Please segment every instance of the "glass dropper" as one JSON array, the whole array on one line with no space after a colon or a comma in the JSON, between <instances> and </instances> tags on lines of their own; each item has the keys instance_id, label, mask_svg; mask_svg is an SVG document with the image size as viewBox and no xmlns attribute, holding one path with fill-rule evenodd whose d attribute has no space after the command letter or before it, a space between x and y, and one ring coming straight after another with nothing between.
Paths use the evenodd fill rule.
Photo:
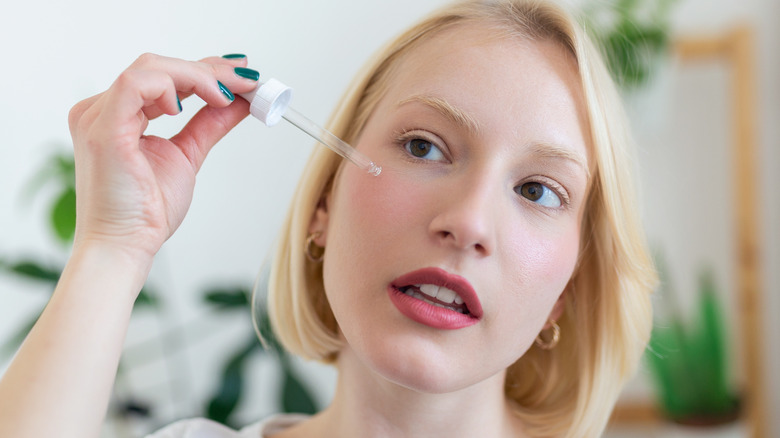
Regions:
<instances>
[{"instance_id":1,"label":"glass dropper","mask_svg":"<svg viewBox=\"0 0 780 438\"><path fill-rule=\"evenodd\" d=\"M350 145L325 129L319 126L289 106L292 95L292 89L275 79L270 79L251 92L240 94L243 98L250 102L250 113L269 127L274 125L283 118L319 142L373 176L378 176L382 169L367 157Z\"/></svg>"}]
</instances>

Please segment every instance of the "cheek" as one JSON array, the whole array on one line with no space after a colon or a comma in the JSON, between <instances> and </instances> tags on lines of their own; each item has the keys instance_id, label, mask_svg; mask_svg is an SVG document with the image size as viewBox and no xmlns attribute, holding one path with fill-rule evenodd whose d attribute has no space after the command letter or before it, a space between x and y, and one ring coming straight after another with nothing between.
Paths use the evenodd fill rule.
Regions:
<instances>
[{"instance_id":1,"label":"cheek","mask_svg":"<svg viewBox=\"0 0 780 438\"><path fill-rule=\"evenodd\" d=\"M404 259L408 254L410 246L419 241L422 220L419 211L426 203L426 196L405 178L391 172L384 172L375 178L348 164L336 180L329 205L329 218L326 242L326 254L323 267L325 292L343 335L357 351L370 352L380 334L376 332L376 327L389 327L398 322L399 315L394 311L386 293L387 286L399 273L394 271L396 262Z\"/></svg>"},{"instance_id":2,"label":"cheek","mask_svg":"<svg viewBox=\"0 0 780 438\"><path fill-rule=\"evenodd\" d=\"M338 297L328 297L334 301L340 300L342 295L359 294L365 298L367 293L372 299L383 296L387 284L394 278L388 270L389 261L402 259L415 236L419 237L421 218L419 211L425 204L425 195L419 190L414 190L414 185L398 174L384 171L378 176L372 176L347 163L335 183L329 205L329 219L325 245L326 253L323 273L327 295L342 290Z\"/></svg>"},{"instance_id":3,"label":"cheek","mask_svg":"<svg viewBox=\"0 0 780 438\"><path fill-rule=\"evenodd\" d=\"M410 232L419 220L422 208L427 204L428 194L410 179L391 171L385 171L376 177L368 175L357 169L345 168L336 188L336 196L334 200L333 223L336 227L345 228L344 232L360 233L360 237L370 239L371 245L392 243Z\"/></svg>"},{"instance_id":4,"label":"cheek","mask_svg":"<svg viewBox=\"0 0 780 438\"><path fill-rule=\"evenodd\" d=\"M579 247L579 228L573 225L565 228L557 228L555 233L542 232L537 229L525 229L514 234L511 244L507 245L508 251L503 268L504 272L512 272L516 273L510 279L513 285L512 289L516 291L513 306L505 306L506 312L512 312L516 315L523 315L527 321L536 321L529 326L535 331L536 326L544 323L557 300L568 284L577 262Z\"/></svg>"},{"instance_id":5,"label":"cheek","mask_svg":"<svg viewBox=\"0 0 780 438\"><path fill-rule=\"evenodd\" d=\"M548 284L565 285L572 273L578 256L579 246L579 230L574 226L558 230L550 235L534 236L527 236L520 241L518 245L521 249L518 257L522 258L521 266L526 266L528 274L532 274L536 281Z\"/></svg>"}]
</instances>

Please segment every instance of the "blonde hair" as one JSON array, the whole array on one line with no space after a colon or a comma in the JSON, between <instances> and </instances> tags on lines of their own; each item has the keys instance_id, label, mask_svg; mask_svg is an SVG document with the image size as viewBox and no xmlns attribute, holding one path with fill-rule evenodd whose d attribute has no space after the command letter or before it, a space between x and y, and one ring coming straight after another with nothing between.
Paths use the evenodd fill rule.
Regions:
<instances>
[{"instance_id":1,"label":"blonde hair","mask_svg":"<svg viewBox=\"0 0 780 438\"><path fill-rule=\"evenodd\" d=\"M333 115L329 130L349 143L354 143L394 76L394 71L408 52L445 29L468 23L489 26L502 36L555 41L571 53L579 71L590 129L592 181L584 213L578 265L569 283L564 314L559 321L563 338L552 352L533 347L506 371L505 396L516 402L517 412L533 436L599 436L607 423L612 408L625 381L634 373L651 331L650 292L657 281L640 222L632 174L631 139L618 94L595 46L574 19L556 6L545 1L511 0L505 1L466 1L441 9L391 42L356 80ZM278 242L269 283L268 312L277 337L288 350L308 359L333 362L342 346L338 326L326 299L322 279L322 265L309 262L303 253L308 228L319 201L330 188L342 159L324 148L315 148L303 173Z\"/></svg>"}]
</instances>

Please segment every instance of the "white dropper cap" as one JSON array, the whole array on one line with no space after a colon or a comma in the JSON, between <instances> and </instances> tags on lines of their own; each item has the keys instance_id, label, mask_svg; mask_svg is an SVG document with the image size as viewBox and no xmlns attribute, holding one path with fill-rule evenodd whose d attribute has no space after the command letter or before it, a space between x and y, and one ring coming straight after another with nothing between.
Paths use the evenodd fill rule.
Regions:
<instances>
[{"instance_id":1,"label":"white dropper cap","mask_svg":"<svg viewBox=\"0 0 780 438\"><path fill-rule=\"evenodd\" d=\"M271 78L251 92L239 94L250 103L250 113L269 127L274 125L279 122L287 109L292 98L293 89L275 79Z\"/></svg>"}]
</instances>

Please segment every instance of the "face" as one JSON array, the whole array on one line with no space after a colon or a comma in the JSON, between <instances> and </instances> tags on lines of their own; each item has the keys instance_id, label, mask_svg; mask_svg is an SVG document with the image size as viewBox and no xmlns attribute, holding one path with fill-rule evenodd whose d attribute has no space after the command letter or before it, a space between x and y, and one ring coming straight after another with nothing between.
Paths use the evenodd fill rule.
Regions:
<instances>
[{"instance_id":1,"label":"face","mask_svg":"<svg viewBox=\"0 0 780 438\"><path fill-rule=\"evenodd\" d=\"M372 114L356 146L384 169L376 178L351 165L343 166L325 203L318 208L310 230L324 232L317 243L327 247L323 268L326 293L350 352L360 363L386 380L417 390L438 393L459 390L502 375L505 369L525 353L550 317L560 314L563 293L575 267L578 254L581 221L588 179L587 123L574 60L553 42L535 42L496 37L480 27L464 27L444 32L419 46L402 61L388 90Z\"/></svg>"}]
</instances>

